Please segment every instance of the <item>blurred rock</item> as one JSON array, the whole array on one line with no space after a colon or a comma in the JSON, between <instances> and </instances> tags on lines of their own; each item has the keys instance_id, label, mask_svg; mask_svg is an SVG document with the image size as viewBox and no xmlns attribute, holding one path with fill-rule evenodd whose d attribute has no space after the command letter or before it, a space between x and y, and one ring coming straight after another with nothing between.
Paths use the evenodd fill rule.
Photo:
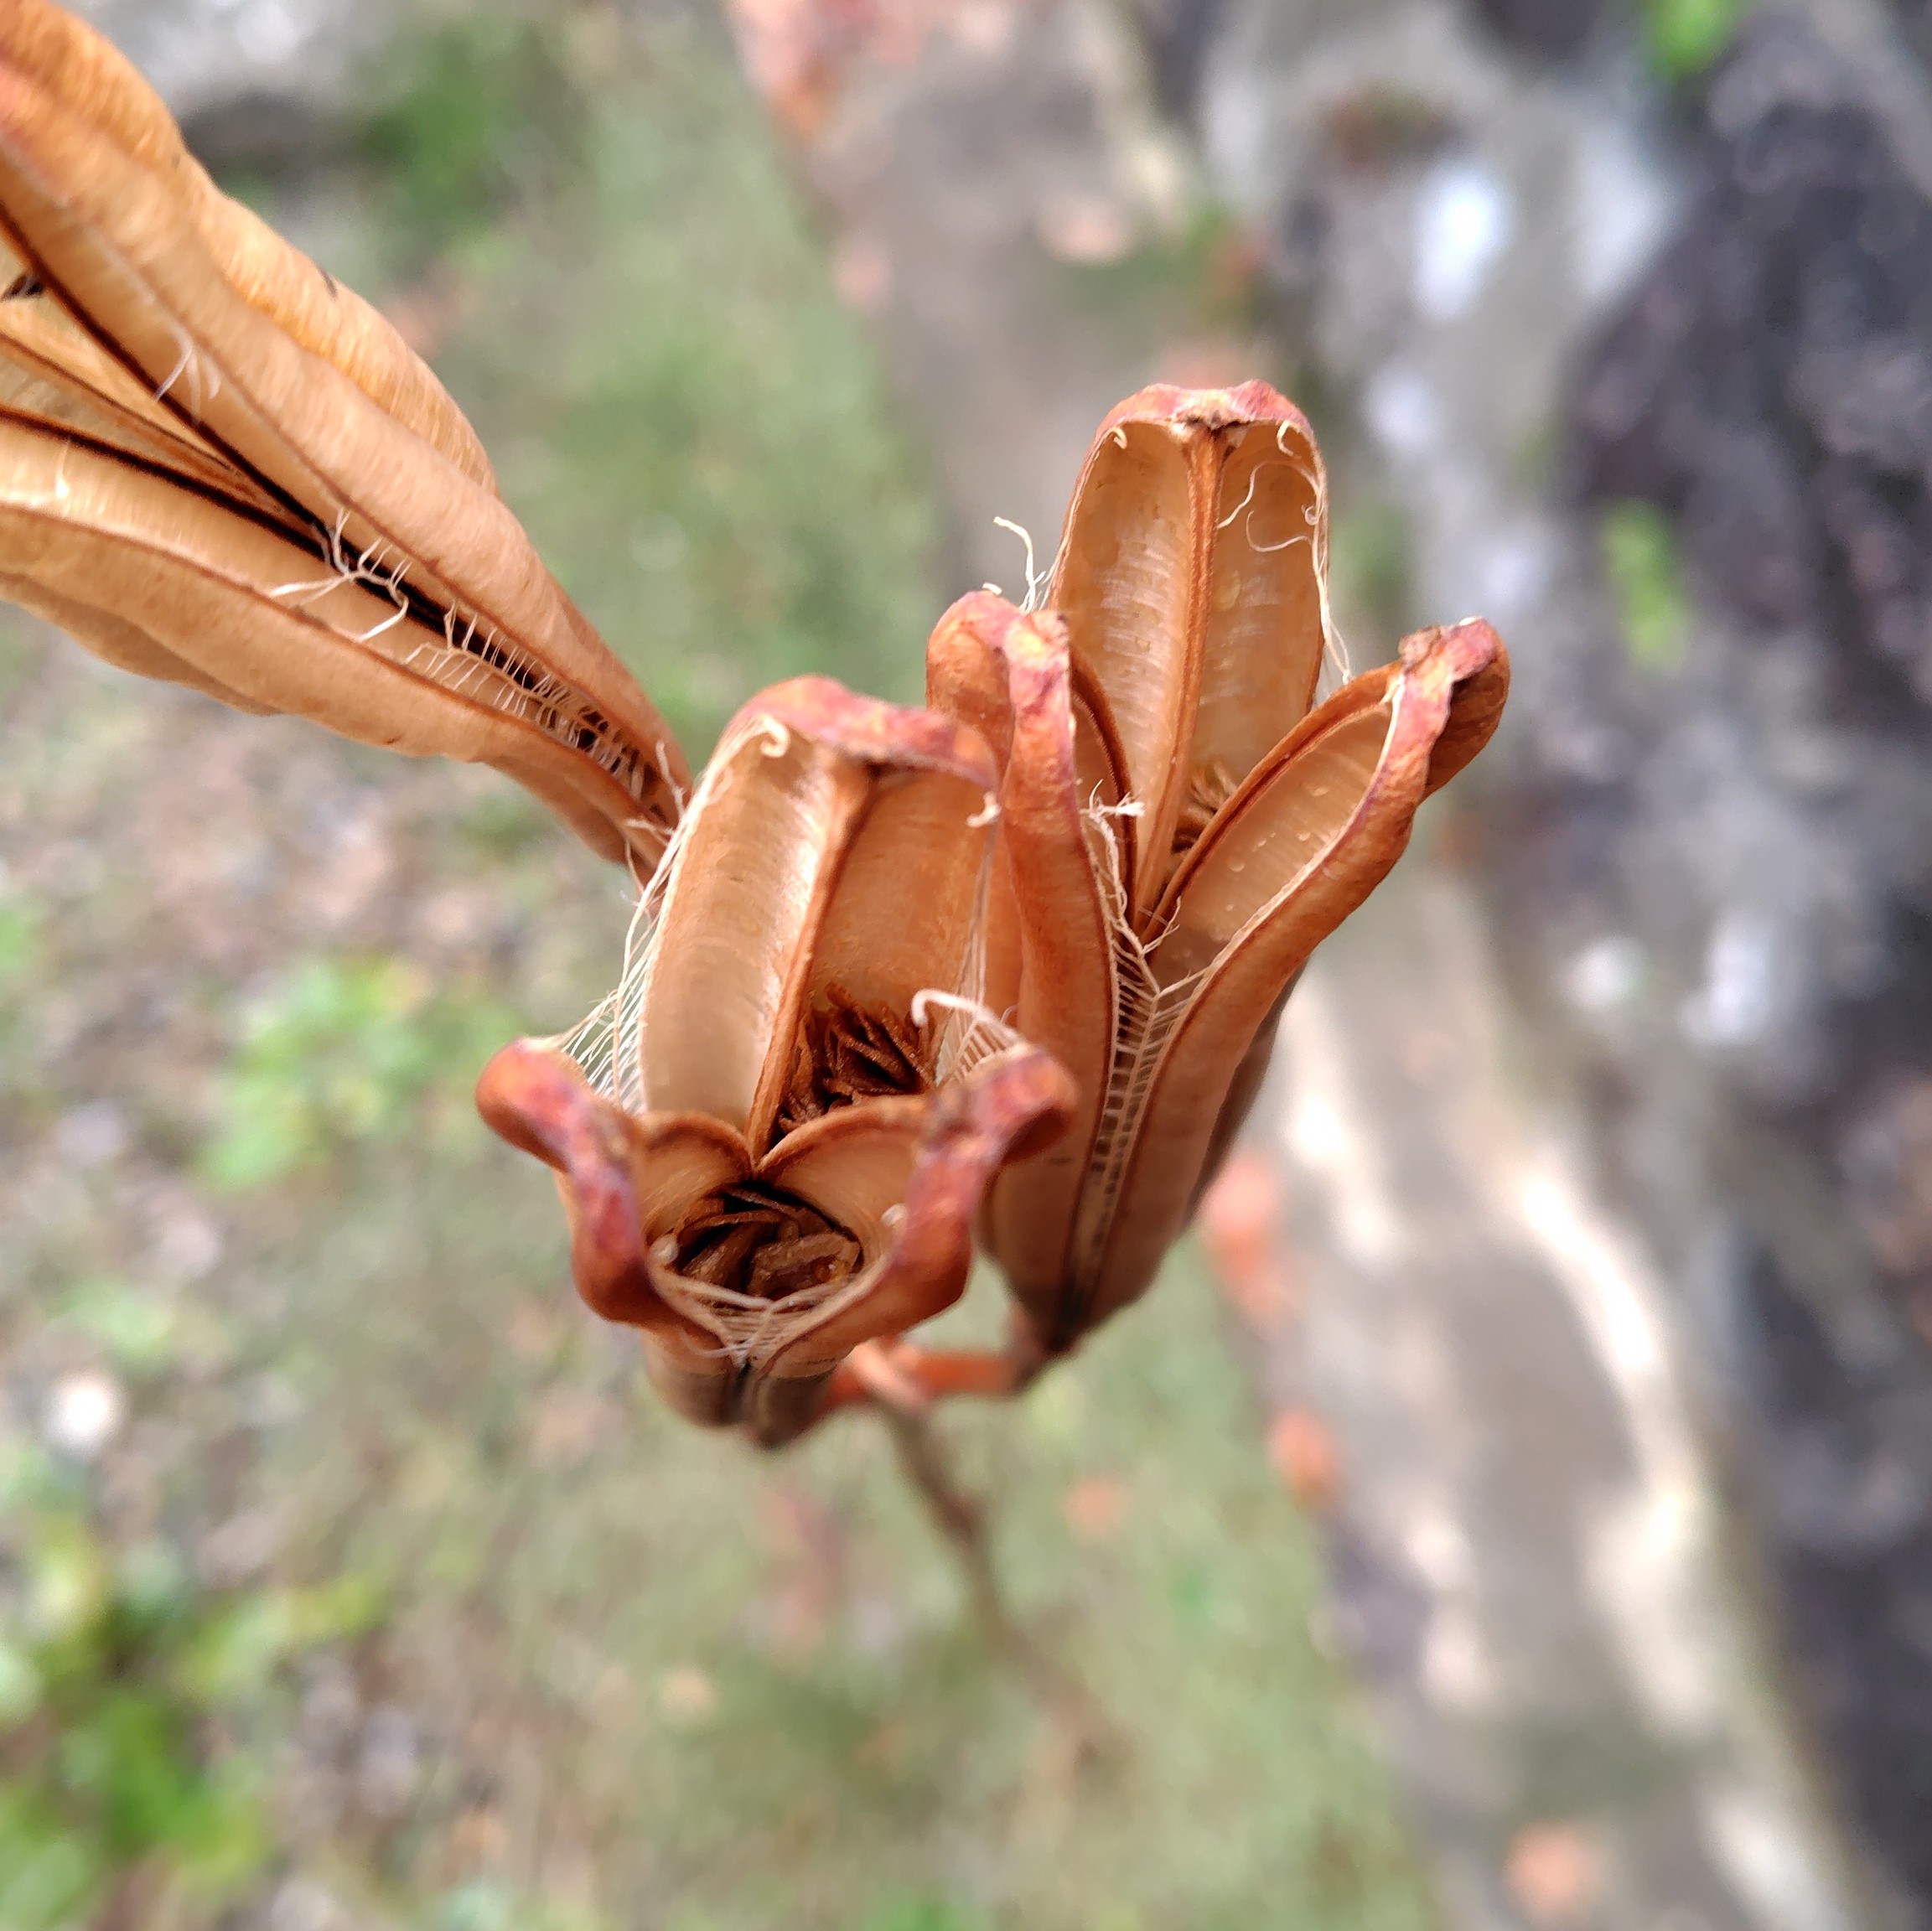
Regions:
<instances>
[{"instance_id":1,"label":"blurred rock","mask_svg":"<svg viewBox=\"0 0 1932 1931\"><path fill-rule=\"evenodd\" d=\"M365 1724L355 1768L355 1793L363 1809L371 1817L385 1822L397 1820L407 1810L423 1779L419 1728L412 1714L396 1706L383 1705L370 1712Z\"/></svg>"},{"instance_id":2,"label":"blurred rock","mask_svg":"<svg viewBox=\"0 0 1932 1931\"><path fill-rule=\"evenodd\" d=\"M204 1582L216 1588L232 1587L262 1572L279 1552L287 1535L286 1510L271 1507L259 1507L241 1510L210 1530L200 1545L197 1566Z\"/></svg>"},{"instance_id":3,"label":"blurred rock","mask_svg":"<svg viewBox=\"0 0 1932 1931\"><path fill-rule=\"evenodd\" d=\"M338 103L356 58L365 52L393 12L374 0L71 0L73 9L106 34L141 70L182 121L254 131L254 146L303 142L318 113Z\"/></svg>"},{"instance_id":4,"label":"blurred rock","mask_svg":"<svg viewBox=\"0 0 1932 1931\"><path fill-rule=\"evenodd\" d=\"M84 1463L94 1460L120 1432L127 1416L126 1393L118 1380L104 1372L88 1369L64 1375L49 1389L43 1416L43 1435L49 1447Z\"/></svg>"},{"instance_id":5,"label":"blurred rock","mask_svg":"<svg viewBox=\"0 0 1932 1931\"><path fill-rule=\"evenodd\" d=\"M1932 1659L1913 1636L1932 1604L1932 1373L1922 1294L1932 1245L1932 201L1907 163L1877 80L1794 14L1755 17L1706 85L1682 227L1586 357L1573 408L1575 480L1586 505L1641 497L1670 518L1704 617L1684 673L1624 695L1643 754L1621 801L1561 812L1655 940L1704 926L1706 967L1679 1020L1707 1062L1702 1082L1662 1066L1663 1035L1619 1057L1641 1120L1624 1148L1638 1200L1656 1214L1662 1141L1698 1150L1712 1190L1705 1224L1734 1256L1719 1291L1732 1368L1723 1390L1744 1442L1814 1706L1841 1752L1863 1821L1893 1871L1932 1917ZM1694 1240L1697 1208L1678 1190L1674 1243ZM1926 94L1924 75L1894 57L1883 80ZM1511 902L1531 922L1552 916L1526 885Z\"/></svg>"},{"instance_id":6,"label":"blurred rock","mask_svg":"<svg viewBox=\"0 0 1932 1931\"><path fill-rule=\"evenodd\" d=\"M355 1918L320 1882L300 1876L287 1878L276 1891L267 1913L268 1931L350 1931L355 1923Z\"/></svg>"},{"instance_id":7,"label":"blurred rock","mask_svg":"<svg viewBox=\"0 0 1932 1931\"><path fill-rule=\"evenodd\" d=\"M1510 47L1545 58L1573 55L1586 45L1608 10L1603 0L1470 0L1474 12L1489 29Z\"/></svg>"},{"instance_id":8,"label":"blurred rock","mask_svg":"<svg viewBox=\"0 0 1932 1931\"><path fill-rule=\"evenodd\" d=\"M1914 1280L1932 1274L1932 1078L1920 1076L1876 1093L1854 1119L1842 1138L1841 1153L1855 1218L1880 1265L1894 1276Z\"/></svg>"},{"instance_id":9,"label":"blurred rock","mask_svg":"<svg viewBox=\"0 0 1932 1931\"><path fill-rule=\"evenodd\" d=\"M65 1162L75 1168L94 1167L111 1161L125 1150L131 1135L125 1112L111 1101L93 1101L74 1109L60 1121L54 1136L55 1152Z\"/></svg>"},{"instance_id":10,"label":"blurred rock","mask_svg":"<svg viewBox=\"0 0 1932 1931\"><path fill-rule=\"evenodd\" d=\"M1827 643L1826 694L1875 723L1896 723L1906 691L1932 704L1932 204L1902 167L1856 75L1798 18L1769 13L1753 23L1707 86L1702 141L1691 163L1694 200L1674 241L1593 353L1576 404L1580 482L1586 501L1643 497L1671 514L1711 593L1755 626L1807 633Z\"/></svg>"}]
</instances>

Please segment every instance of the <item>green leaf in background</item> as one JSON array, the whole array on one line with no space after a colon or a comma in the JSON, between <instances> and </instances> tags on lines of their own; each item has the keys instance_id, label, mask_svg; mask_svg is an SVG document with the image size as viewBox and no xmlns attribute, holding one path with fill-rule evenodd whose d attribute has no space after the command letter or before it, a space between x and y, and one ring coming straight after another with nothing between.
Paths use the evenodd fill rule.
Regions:
<instances>
[{"instance_id":1,"label":"green leaf in background","mask_svg":"<svg viewBox=\"0 0 1932 1931\"><path fill-rule=\"evenodd\" d=\"M1724 49L1752 0L1645 0L1643 23L1645 47L1653 68L1662 77L1672 82L1690 79L1702 72Z\"/></svg>"},{"instance_id":2,"label":"green leaf in background","mask_svg":"<svg viewBox=\"0 0 1932 1931\"><path fill-rule=\"evenodd\" d=\"M157 1697L137 1690L111 1690L86 1716L65 1722L58 1752L60 1782L70 1790L91 1800L101 1820L106 1846L118 1861L127 1862L185 1831L196 1799L196 1782L180 1713Z\"/></svg>"},{"instance_id":3,"label":"green leaf in background","mask_svg":"<svg viewBox=\"0 0 1932 1931\"><path fill-rule=\"evenodd\" d=\"M39 1672L24 1650L0 1633L0 1736L28 1720L39 1706L44 1690Z\"/></svg>"},{"instance_id":4,"label":"green leaf in background","mask_svg":"<svg viewBox=\"0 0 1932 1931\"><path fill-rule=\"evenodd\" d=\"M981 1931L986 1921L976 1914L969 1915L941 1897L914 1896L893 1898L869 1913L862 1922L862 1931Z\"/></svg>"},{"instance_id":5,"label":"green leaf in background","mask_svg":"<svg viewBox=\"0 0 1932 1931\"><path fill-rule=\"evenodd\" d=\"M579 122L574 92L562 64L556 36L514 13L486 10L440 22L408 35L388 51L376 82L380 103L363 127L360 147L389 186L389 230L419 256L459 241L488 222L510 199L552 185L572 164Z\"/></svg>"},{"instance_id":6,"label":"green leaf in background","mask_svg":"<svg viewBox=\"0 0 1932 1931\"><path fill-rule=\"evenodd\" d=\"M0 884L0 986L28 976L35 961L42 923L40 914L21 896Z\"/></svg>"},{"instance_id":7,"label":"green leaf in background","mask_svg":"<svg viewBox=\"0 0 1932 1931\"><path fill-rule=\"evenodd\" d=\"M83 1522L74 1517L58 1516L44 1527L27 1554L23 1623L34 1641L42 1644L67 1643L83 1639L100 1618L111 1598L111 1576L105 1550Z\"/></svg>"},{"instance_id":8,"label":"green leaf in background","mask_svg":"<svg viewBox=\"0 0 1932 1931\"><path fill-rule=\"evenodd\" d=\"M179 1675L182 1685L199 1704L211 1707L260 1694L276 1670L295 1655L327 1642L360 1633L378 1618L381 1603L381 1592L366 1578L350 1576L323 1587L308 1590L271 1589L248 1594L209 1621L187 1653Z\"/></svg>"},{"instance_id":9,"label":"green leaf in background","mask_svg":"<svg viewBox=\"0 0 1932 1931\"><path fill-rule=\"evenodd\" d=\"M118 1560L72 1502L28 1504L0 1525L0 1557L19 1566L28 1582L21 1599L0 1607L0 1931L65 1931L83 1921L110 1882L139 1866L170 1894L218 1908L249 1889L273 1847L262 1798L265 1766L231 1742L210 1746L211 1716L239 1736L273 1692L277 1673L304 1650L362 1633L380 1613L381 1596L354 1574L320 1587L227 1594L198 1586L181 1559L161 1545L137 1545Z\"/></svg>"},{"instance_id":10,"label":"green leaf in background","mask_svg":"<svg viewBox=\"0 0 1932 1931\"><path fill-rule=\"evenodd\" d=\"M1633 500L1614 505L1603 518L1599 537L1605 574L1615 602L1630 659L1641 669L1654 673L1669 673L1681 665L1688 639L1690 615L1675 538L1662 513L1651 503Z\"/></svg>"},{"instance_id":11,"label":"green leaf in background","mask_svg":"<svg viewBox=\"0 0 1932 1931\"><path fill-rule=\"evenodd\" d=\"M84 1281L72 1291L61 1311L61 1320L101 1349L118 1367L132 1374L152 1373L166 1366L174 1359L179 1323L174 1307L153 1292L138 1290L107 1278Z\"/></svg>"},{"instance_id":12,"label":"green leaf in background","mask_svg":"<svg viewBox=\"0 0 1932 1931\"><path fill-rule=\"evenodd\" d=\"M175 1810L169 1834L157 1844L169 1854L174 1882L187 1893L214 1904L235 1898L246 1891L269 1859L272 1846L271 1833L256 1789L260 1779L254 1765L242 1759L198 1776L190 1800Z\"/></svg>"},{"instance_id":13,"label":"green leaf in background","mask_svg":"<svg viewBox=\"0 0 1932 1931\"><path fill-rule=\"evenodd\" d=\"M213 1618L194 1639L177 1675L182 1687L199 1703L214 1706L261 1693L275 1670L298 1647L297 1606L289 1591L268 1591L251 1594Z\"/></svg>"},{"instance_id":14,"label":"green leaf in background","mask_svg":"<svg viewBox=\"0 0 1932 1931\"><path fill-rule=\"evenodd\" d=\"M58 1778L68 1792L85 1801L97 1830L103 1858L111 1868L125 1868L158 1855L166 1858L174 1878L206 1897L225 1895L246 1882L266 1856L269 1838L260 1810L244 1779L206 1770L194 1747L189 1711L155 1690L128 1689L111 1691L89 1712L65 1725L58 1751Z\"/></svg>"},{"instance_id":15,"label":"green leaf in background","mask_svg":"<svg viewBox=\"0 0 1932 1931\"><path fill-rule=\"evenodd\" d=\"M597 1913L578 1906L532 1897L498 1882L479 1878L446 1893L430 1907L424 1931L601 1931L605 1921Z\"/></svg>"},{"instance_id":16,"label":"green leaf in background","mask_svg":"<svg viewBox=\"0 0 1932 1931\"><path fill-rule=\"evenodd\" d=\"M107 1863L100 1846L83 1832L70 1829L44 1797L16 1783L0 1781L0 1926L9 1931L54 1931L82 1922L86 1905L107 1874Z\"/></svg>"},{"instance_id":17,"label":"green leaf in background","mask_svg":"<svg viewBox=\"0 0 1932 1931\"><path fill-rule=\"evenodd\" d=\"M220 1125L204 1156L204 1169L218 1184L237 1189L267 1183L360 1140L395 1138L407 1126L416 1102L434 1088L465 1086L495 1048L518 1031L513 1015L482 994L432 986L423 974L396 959L312 959L301 962L259 999L242 1020L239 1046L223 1085Z\"/></svg>"},{"instance_id":18,"label":"green leaf in background","mask_svg":"<svg viewBox=\"0 0 1932 1931\"><path fill-rule=\"evenodd\" d=\"M433 1931L516 1931L521 1903L508 1887L486 1880L477 1880L458 1887L438 1901L431 1912L429 1922Z\"/></svg>"}]
</instances>

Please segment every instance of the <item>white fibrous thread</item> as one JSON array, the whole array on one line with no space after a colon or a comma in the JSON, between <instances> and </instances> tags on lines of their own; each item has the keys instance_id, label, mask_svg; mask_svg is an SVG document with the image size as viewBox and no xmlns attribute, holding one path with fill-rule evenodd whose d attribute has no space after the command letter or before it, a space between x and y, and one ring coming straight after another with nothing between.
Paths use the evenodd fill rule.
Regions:
<instances>
[{"instance_id":1,"label":"white fibrous thread","mask_svg":"<svg viewBox=\"0 0 1932 1931\"><path fill-rule=\"evenodd\" d=\"M1118 1007L1113 1054L1076 1227L1073 1289L1076 1309L1083 1310L1095 1290L1102 1256L1100 1235L1112 1219L1145 1106L1163 1049L1205 976L1204 968L1164 986L1159 982L1150 958L1162 935L1144 941L1133 929L1111 818L1142 815L1140 803L1127 799L1111 807L1090 803L1084 815L1099 834L1089 841L1104 855L1098 872L1112 950Z\"/></svg>"},{"instance_id":2,"label":"white fibrous thread","mask_svg":"<svg viewBox=\"0 0 1932 1931\"><path fill-rule=\"evenodd\" d=\"M314 525L329 575L273 586L267 593L303 610L347 584L386 598L394 613L362 632L341 632L351 641L369 647L407 620L417 631L409 648L386 647L382 653L400 668L416 673L452 696L481 703L534 726L552 740L588 756L640 803L651 794L663 772L663 747L655 758L629 740L585 694L458 603L429 594L426 601L441 613L440 634L432 628L431 615L411 603L408 557L391 554L386 539L359 551L344 540L349 511L343 510L331 529Z\"/></svg>"}]
</instances>

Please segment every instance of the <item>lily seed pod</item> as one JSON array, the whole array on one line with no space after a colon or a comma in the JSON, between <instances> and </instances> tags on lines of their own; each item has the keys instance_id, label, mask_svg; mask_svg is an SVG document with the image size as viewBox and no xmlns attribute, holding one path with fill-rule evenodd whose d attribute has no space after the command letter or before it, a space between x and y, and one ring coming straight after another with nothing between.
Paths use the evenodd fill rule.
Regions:
<instances>
[{"instance_id":1,"label":"lily seed pod","mask_svg":"<svg viewBox=\"0 0 1932 1931\"><path fill-rule=\"evenodd\" d=\"M432 375L383 318L214 187L153 90L109 44L47 0L10 0L0 12L0 595L38 612L122 668L189 685L247 711L296 712L367 743L489 764L525 784L602 854L650 869L670 833L690 774L664 721L546 569L501 497L476 436Z\"/></svg>"},{"instance_id":2,"label":"lily seed pod","mask_svg":"<svg viewBox=\"0 0 1932 1931\"><path fill-rule=\"evenodd\" d=\"M1121 405L1103 424L1075 493L1044 611L1028 614L984 592L965 598L943 618L929 645L929 702L981 730L1002 763L1000 849L987 922L987 1001L1068 1069L1079 1095L1072 1126L1050 1151L1001 1175L987 1211L986 1236L1025 1313L1022 1359L1059 1353L1146 1289L1253 1100L1282 1002L1313 948L1374 889L1402 852L1422 800L1479 752L1500 720L1509 673L1501 641L1477 619L1408 639L1397 661L1359 677L1313 707L1329 638L1325 597L1326 484L1311 432L1292 405L1258 381L1225 392L1148 389Z\"/></svg>"},{"instance_id":3,"label":"lily seed pod","mask_svg":"<svg viewBox=\"0 0 1932 1931\"><path fill-rule=\"evenodd\" d=\"M1067 1079L1049 1057L998 1024L978 1003L982 914L993 836L996 769L978 734L944 717L853 696L827 680L805 677L754 698L726 732L640 915L641 930L619 992L572 1040L511 1045L484 1069L478 1103L496 1131L557 1167L571 1222L579 1291L598 1313L640 1328L653 1379L681 1412L702 1423L741 1424L767 1445L789 1440L840 1398L830 1378L857 1347L917 1327L958 1298L971 1266L973 1225L995 1172L1059 1131L1073 1100Z\"/></svg>"},{"instance_id":4,"label":"lily seed pod","mask_svg":"<svg viewBox=\"0 0 1932 1931\"><path fill-rule=\"evenodd\" d=\"M1422 801L1488 742L1508 691L1507 655L1479 619L1417 634L1386 665L1314 701L1333 645L1326 603L1326 482L1308 423L1272 388L1142 391L1105 421L1078 484L1043 610L976 593L945 613L928 645L929 712L898 711L811 677L774 687L739 713L679 823L690 775L660 717L534 554L461 412L388 324L213 187L156 96L110 45L46 0L0 9L0 589L125 669L190 685L244 709L302 714L365 742L494 764L645 881L635 944L617 994L571 1038L510 1046L485 1069L478 1099L495 1130L556 1167L571 1220L577 1284L598 1312L640 1328L654 1378L686 1416L782 1442L846 1400L1007 1392L1146 1288L1253 1099L1282 1003L1309 955L1396 862ZM1023 1325L1004 1355L931 1355L905 1338L963 1291L976 1224L1014 1289Z\"/></svg>"}]
</instances>

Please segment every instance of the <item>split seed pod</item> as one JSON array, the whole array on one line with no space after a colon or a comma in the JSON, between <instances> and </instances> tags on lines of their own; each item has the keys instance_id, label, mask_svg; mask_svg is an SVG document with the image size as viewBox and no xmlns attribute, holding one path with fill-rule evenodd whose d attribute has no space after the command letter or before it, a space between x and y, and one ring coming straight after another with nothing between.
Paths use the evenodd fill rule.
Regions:
<instances>
[{"instance_id":1,"label":"split seed pod","mask_svg":"<svg viewBox=\"0 0 1932 1931\"><path fill-rule=\"evenodd\" d=\"M1258 381L1225 392L1148 389L1121 405L1103 424L1076 490L1044 612L1029 615L983 592L965 598L942 619L929 646L929 702L981 729L1002 763L1000 849L988 920L987 1001L1069 1069L1080 1095L1072 1126L1049 1152L1002 1175L987 1211L987 1237L1024 1311L1033 1349L1055 1354L1145 1291L1257 1090L1282 1002L1315 946L1370 893L1401 854L1422 800L1479 752L1499 722L1509 675L1501 641L1479 619L1410 638L1396 662L1365 674L1313 708L1329 641L1325 594L1326 485L1312 432L1292 404Z\"/></svg>"},{"instance_id":2,"label":"split seed pod","mask_svg":"<svg viewBox=\"0 0 1932 1931\"><path fill-rule=\"evenodd\" d=\"M788 1440L821 1413L833 1370L861 1343L905 1332L955 1302L970 1272L973 1225L995 1172L1059 1131L1073 1100L1067 1079L1046 1054L1021 1042L978 1005L980 933L995 820L993 759L976 733L944 717L853 696L827 680L805 677L755 697L728 729L640 913L640 934L619 992L573 1039L511 1045L484 1069L478 1101L495 1131L556 1167L572 1224L576 1281L595 1312L640 1328L653 1378L680 1411L701 1423L741 1423L767 1444Z\"/></svg>"},{"instance_id":3,"label":"split seed pod","mask_svg":"<svg viewBox=\"0 0 1932 1931\"><path fill-rule=\"evenodd\" d=\"M296 712L365 743L489 764L523 783L604 856L655 862L689 776L665 722L546 570L500 496L477 437L435 378L384 319L213 186L153 91L108 43L46 0L6 0L0 26L0 595L38 612L122 668L193 686L247 711Z\"/></svg>"}]
</instances>

